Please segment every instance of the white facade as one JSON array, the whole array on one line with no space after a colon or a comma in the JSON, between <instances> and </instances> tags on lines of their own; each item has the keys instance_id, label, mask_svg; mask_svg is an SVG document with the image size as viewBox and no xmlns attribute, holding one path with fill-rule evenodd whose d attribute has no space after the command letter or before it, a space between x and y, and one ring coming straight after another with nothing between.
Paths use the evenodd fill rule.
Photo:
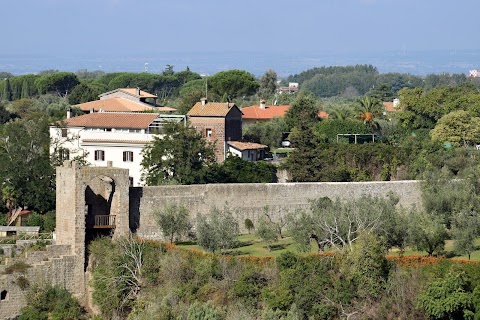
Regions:
<instances>
[{"instance_id":1,"label":"white facade","mask_svg":"<svg viewBox=\"0 0 480 320\"><path fill-rule=\"evenodd\" d=\"M51 154L60 149L68 149L68 155L64 155L65 160L85 157L88 166L107 166L107 162L111 162L113 167L129 169L129 173L132 181L132 186L142 186L142 176L141 163L143 159L142 150L146 145L151 143L155 136L161 137L160 135L150 134L146 134L144 129L108 129L76 127L50 127L51 147Z\"/></svg>"},{"instance_id":2,"label":"white facade","mask_svg":"<svg viewBox=\"0 0 480 320\"><path fill-rule=\"evenodd\" d=\"M265 145L254 143L250 143L246 142L230 141L228 144L228 148L227 152L232 156L236 156L242 159L242 160L253 161L263 160L265 157L265 151L268 147Z\"/></svg>"}]
</instances>

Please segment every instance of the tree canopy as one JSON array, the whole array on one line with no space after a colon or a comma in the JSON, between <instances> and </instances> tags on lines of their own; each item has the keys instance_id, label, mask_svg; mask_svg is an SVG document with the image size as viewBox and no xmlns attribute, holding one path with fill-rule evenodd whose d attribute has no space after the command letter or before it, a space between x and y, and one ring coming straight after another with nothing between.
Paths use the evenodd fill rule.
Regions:
<instances>
[{"instance_id":1,"label":"tree canopy","mask_svg":"<svg viewBox=\"0 0 480 320\"><path fill-rule=\"evenodd\" d=\"M238 97L254 95L260 86L253 75L246 71L240 70L230 70L228 71L223 71L219 72L212 76L208 80L208 84L210 91L218 97L222 97L226 94L229 101L233 101L233 100Z\"/></svg>"},{"instance_id":2,"label":"tree canopy","mask_svg":"<svg viewBox=\"0 0 480 320\"><path fill-rule=\"evenodd\" d=\"M192 128L182 124L168 123L163 127L162 137L156 137L151 145L147 145L143 151L144 158L141 164L145 172L144 179L148 185L175 184L195 184L204 182L209 165L215 160L213 146L206 143L199 132Z\"/></svg>"},{"instance_id":3,"label":"tree canopy","mask_svg":"<svg viewBox=\"0 0 480 320\"><path fill-rule=\"evenodd\" d=\"M53 207L55 193L54 178L54 170L50 163L48 123L46 118L34 120L19 120L9 122L0 127L0 176L2 187L10 186L14 190L15 202L19 207L26 207L37 210L44 213Z\"/></svg>"}]
</instances>

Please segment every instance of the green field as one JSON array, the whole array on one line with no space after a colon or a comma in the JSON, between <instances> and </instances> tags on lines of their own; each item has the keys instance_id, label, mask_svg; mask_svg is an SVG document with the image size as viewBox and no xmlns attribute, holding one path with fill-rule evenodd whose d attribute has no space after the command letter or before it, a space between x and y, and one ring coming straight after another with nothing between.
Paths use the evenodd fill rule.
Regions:
<instances>
[{"instance_id":1,"label":"green field","mask_svg":"<svg viewBox=\"0 0 480 320\"><path fill-rule=\"evenodd\" d=\"M273 244L270 251L267 244L260 239L254 234L243 234L238 237L237 248L226 251L225 254L231 255L263 257L271 256L275 257L279 256L282 252L289 251L299 253L293 240L287 233L284 238ZM445 247L445 256L449 258L467 260L469 256L458 256L453 253L453 240L447 240ZM183 242L177 245L180 247L202 251L204 250L194 242ZM476 240L477 250L471 254L471 260L480 260L480 238ZM402 254L406 256L413 255L427 255L427 253L412 250L408 248ZM317 253L317 246L312 242L310 253ZM397 249L392 249L389 253L390 255L401 254L401 252Z\"/></svg>"}]
</instances>

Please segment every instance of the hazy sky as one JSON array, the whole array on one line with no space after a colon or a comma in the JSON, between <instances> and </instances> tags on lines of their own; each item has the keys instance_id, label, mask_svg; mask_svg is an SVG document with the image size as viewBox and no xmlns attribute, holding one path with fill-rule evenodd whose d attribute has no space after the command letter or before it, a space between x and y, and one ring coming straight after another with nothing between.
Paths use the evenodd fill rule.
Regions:
<instances>
[{"instance_id":1,"label":"hazy sky","mask_svg":"<svg viewBox=\"0 0 480 320\"><path fill-rule=\"evenodd\" d=\"M401 50L460 50L480 48L478 17L480 10L480 0L136 0L0 0L2 31L0 53L53 54L57 53L128 54L197 51L258 51L301 52L312 51L361 52Z\"/></svg>"}]
</instances>

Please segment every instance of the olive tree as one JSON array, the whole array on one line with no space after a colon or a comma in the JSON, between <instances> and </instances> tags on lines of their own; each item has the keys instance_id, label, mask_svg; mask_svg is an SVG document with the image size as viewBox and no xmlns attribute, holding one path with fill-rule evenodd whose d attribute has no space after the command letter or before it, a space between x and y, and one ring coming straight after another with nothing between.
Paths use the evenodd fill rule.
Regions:
<instances>
[{"instance_id":1,"label":"olive tree","mask_svg":"<svg viewBox=\"0 0 480 320\"><path fill-rule=\"evenodd\" d=\"M203 215L199 214L197 217L196 231L198 244L206 250L214 252L232 248L234 247L239 231L238 222L230 211L225 208L223 211L215 207L210 210L209 215Z\"/></svg>"},{"instance_id":2,"label":"olive tree","mask_svg":"<svg viewBox=\"0 0 480 320\"><path fill-rule=\"evenodd\" d=\"M175 238L180 238L187 233L190 227L189 216L189 210L182 204L178 204L174 203L165 205L163 209L155 211L154 213L156 220L162 231L164 235L168 240L172 244Z\"/></svg>"}]
</instances>

